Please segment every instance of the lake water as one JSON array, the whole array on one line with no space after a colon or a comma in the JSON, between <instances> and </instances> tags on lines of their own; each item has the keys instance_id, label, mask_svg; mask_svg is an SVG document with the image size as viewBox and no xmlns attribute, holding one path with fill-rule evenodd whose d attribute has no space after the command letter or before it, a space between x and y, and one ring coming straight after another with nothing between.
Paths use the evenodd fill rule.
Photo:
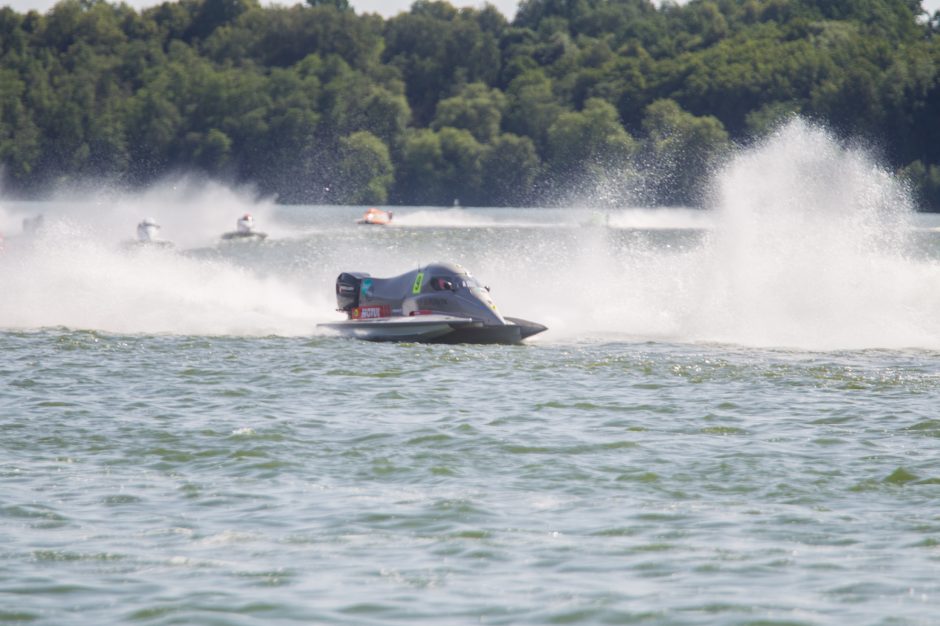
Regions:
<instances>
[{"instance_id":1,"label":"lake water","mask_svg":"<svg viewBox=\"0 0 940 626\"><path fill-rule=\"evenodd\" d=\"M221 186L178 180L147 193L29 203L0 200L0 230L7 234L0 272L0 624L328 624L367 625L560 624L899 625L940 624L940 220L912 213L901 189L870 160L810 128L796 127L737 157L716 179L715 210L463 209L397 208L392 228L356 226L362 208L279 206ZM487 285L503 313L546 323L550 330L521 346L371 344L320 334L315 323L337 318L332 284L340 270L392 275L437 260L459 261ZM175 249L145 251L123 244L143 216L156 217ZM246 210L271 237L261 244L219 244L218 238ZM46 228L34 238L18 234L20 220L42 211Z\"/></svg>"}]
</instances>

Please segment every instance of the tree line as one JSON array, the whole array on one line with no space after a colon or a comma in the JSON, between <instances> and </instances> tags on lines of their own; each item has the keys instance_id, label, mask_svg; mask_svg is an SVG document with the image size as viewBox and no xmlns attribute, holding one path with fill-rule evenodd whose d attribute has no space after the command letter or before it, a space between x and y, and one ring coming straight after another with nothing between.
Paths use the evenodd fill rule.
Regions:
<instances>
[{"instance_id":1,"label":"tree line","mask_svg":"<svg viewBox=\"0 0 940 626\"><path fill-rule=\"evenodd\" d=\"M262 6L257 0L179 0L140 10L102 0L62 0L45 14L0 8L0 160L4 193L33 197L59 185L90 179L141 187L177 172L197 171L230 182L248 183L286 203L524 205L572 202L701 205L708 175L733 147L757 139L796 113L825 124L840 136L865 139L911 184L924 208L940 210L940 15L927 16L915 0L693 0L683 5L636 0L524 0L512 21L493 7L457 9L445 1L416 0L408 11L387 19L353 11L345 0L307 0L307 4Z\"/></svg>"}]
</instances>

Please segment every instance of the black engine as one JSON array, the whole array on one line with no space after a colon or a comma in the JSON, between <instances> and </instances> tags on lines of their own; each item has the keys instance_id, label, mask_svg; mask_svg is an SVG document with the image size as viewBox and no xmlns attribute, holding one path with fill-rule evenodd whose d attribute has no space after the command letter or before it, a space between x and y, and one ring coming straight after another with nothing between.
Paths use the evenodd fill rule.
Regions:
<instances>
[{"instance_id":1,"label":"black engine","mask_svg":"<svg viewBox=\"0 0 940 626\"><path fill-rule=\"evenodd\" d=\"M339 275L336 282L336 294L338 310L348 312L359 306L360 290L363 276L344 272Z\"/></svg>"}]
</instances>

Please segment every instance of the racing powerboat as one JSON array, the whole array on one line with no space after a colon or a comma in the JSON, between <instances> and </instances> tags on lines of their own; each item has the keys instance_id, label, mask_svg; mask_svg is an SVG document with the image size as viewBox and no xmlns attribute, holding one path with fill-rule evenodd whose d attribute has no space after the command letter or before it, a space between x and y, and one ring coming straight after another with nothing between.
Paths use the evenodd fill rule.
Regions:
<instances>
[{"instance_id":1,"label":"racing powerboat","mask_svg":"<svg viewBox=\"0 0 940 626\"><path fill-rule=\"evenodd\" d=\"M236 221L236 230L224 233L221 238L224 240L263 240L267 237L266 233L261 232L254 230L254 221L251 213L246 213Z\"/></svg>"},{"instance_id":2,"label":"racing powerboat","mask_svg":"<svg viewBox=\"0 0 940 626\"><path fill-rule=\"evenodd\" d=\"M162 239L160 235L161 227L153 217L148 217L137 224L137 240L129 243L128 247L173 248L172 242Z\"/></svg>"},{"instance_id":3,"label":"racing powerboat","mask_svg":"<svg viewBox=\"0 0 940 626\"><path fill-rule=\"evenodd\" d=\"M357 223L363 225L387 225L391 222L393 215L392 211L387 211L374 208L370 208L364 213L363 217L356 221Z\"/></svg>"},{"instance_id":4,"label":"racing powerboat","mask_svg":"<svg viewBox=\"0 0 940 626\"><path fill-rule=\"evenodd\" d=\"M438 343L483 343L514 344L547 329L543 325L522 319L502 316L490 297L488 288L483 286L460 265L448 263L436 263L390 278L376 278L364 272L343 272L336 280L337 310L346 314L347 320L317 324L322 328L337 332L345 336L372 341L392 341Z\"/></svg>"}]
</instances>

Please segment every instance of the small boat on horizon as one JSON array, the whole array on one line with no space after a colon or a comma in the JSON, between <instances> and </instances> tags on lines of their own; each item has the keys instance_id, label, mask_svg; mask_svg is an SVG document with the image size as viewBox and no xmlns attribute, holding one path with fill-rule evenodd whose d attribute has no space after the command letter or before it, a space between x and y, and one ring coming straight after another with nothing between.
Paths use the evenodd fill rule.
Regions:
<instances>
[{"instance_id":1,"label":"small boat on horizon","mask_svg":"<svg viewBox=\"0 0 940 626\"><path fill-rule=\"evenodd\" d=\"M379 209L374 207L369 209L364 213L363 217L357 220L357 224L368 225L388 225L391 221L393 216L393 212Z\"/></svg>"},{"instance_id":2,"label":"small boat on horizon","mask_svg":"<svg viewBox=\"0 0 940 626\"><path fill-rule=\"evenodd\" d=\"M153 217L147 217L137 224L136 232L137 236L136 240L126 243L130 247L169 248L175 247L172 242L162 239L160 235L161 226ZM43 225L40 221L37 229Z\"/></svg>"},{"instance_id":3,"label":"small boat on horizon","mask_svg":"<svg viewBox=\"0 0 940 626\"><path fill-rule=\"evenodd\" d=\"M236 230L224 233L221 238L228 241L235 240L256 240L260 241L267 238L267 233L254 230L254 221L251 213L246 213L236 221Z\"/></svg>"}]
</instances>

